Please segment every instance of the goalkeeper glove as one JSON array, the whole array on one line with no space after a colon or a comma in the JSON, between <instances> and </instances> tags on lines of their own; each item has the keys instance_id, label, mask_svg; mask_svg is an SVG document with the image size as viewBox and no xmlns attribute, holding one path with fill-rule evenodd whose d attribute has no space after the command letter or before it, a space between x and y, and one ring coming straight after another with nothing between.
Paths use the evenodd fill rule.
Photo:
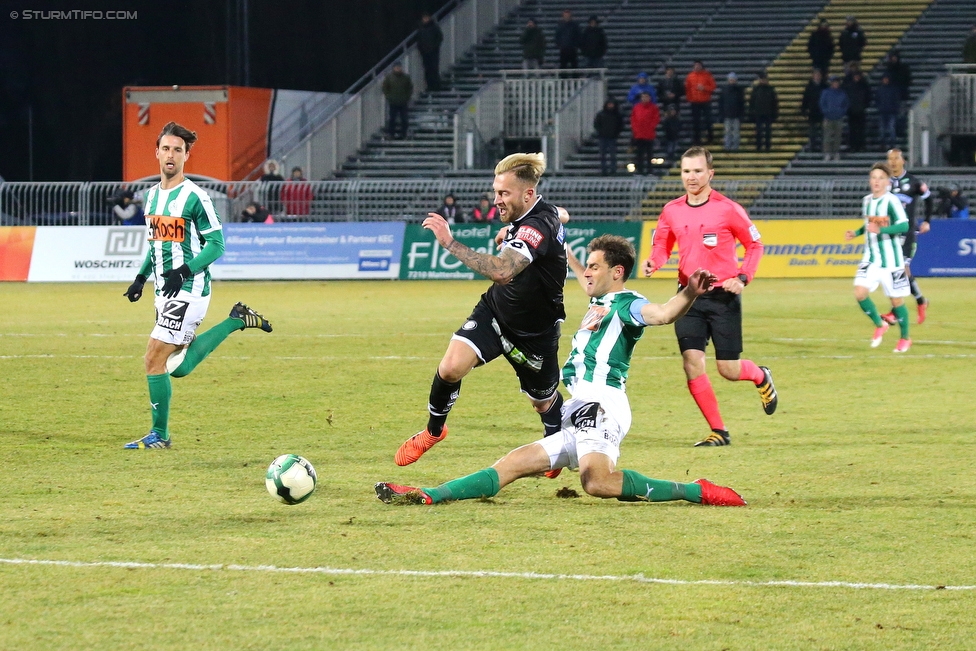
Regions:
<instances>
[{"instance_id":1,"label":"goalkeeper glove","mask_svg":"<svg viewBox=\"0 0 976 651\"><path fill-rule=\"evenodd\" d=\"M133 282L123 294L128 298L130 302L136 302L141 298L143 291L144 285L147 279L144 275L138 274Z\"/></svg>"},{"instance_id":2,"label":"goalkeeper glove","mask_svg":"<svg viewBox=\"0 0 976 651\"><path fill-rule=\"evenodd\" d=\"M185 264L164 274L165 282L162 288L162 293L165 298L174 298L179 292L186 279L192 275L188 265Z\"/></svg>"}]
</instances>

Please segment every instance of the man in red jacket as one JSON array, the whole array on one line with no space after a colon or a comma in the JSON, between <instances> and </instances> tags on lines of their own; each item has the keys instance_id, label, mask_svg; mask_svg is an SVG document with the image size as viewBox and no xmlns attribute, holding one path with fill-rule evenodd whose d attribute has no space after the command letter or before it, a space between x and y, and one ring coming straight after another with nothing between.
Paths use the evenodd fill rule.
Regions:
<instances>
[{"instance_id":1,"label":"man in red jacket","mask_svg":"<svg viewBox=\"0 0 976 651\"><path fill-rule=\"evenodd\" d=\"M693 65L693 70L687 76L685 80L685 94L691 110L693 141L693 145L701 145L701 132L703 124L707 132L707 143L711 144L713 140L713 126L711 106L712 96L717 87L713 75L704 66L702 61L696 60Z\"/></svg>"},{"instance_id":2,"label":"man in red jacket","mask_svg":"<svg viewBox=\"0 0 976 651\"><path fill-rule=\"evenodd\" d=\"M651 163L656 136L656 130L660 120L660 114L658 106L652 101L649 93L643 92L640 96L640 100L633 108L631 114L631 125L635 155L635 166L637 174L646 175L650 173Z\"/></svg>"},{"instance_id":3,"label":"man in red jacket","mask_svg":"<svg viewBox=\"0 0 976 651\"><path fill-rule=\"evenodd\" d=\"M730 435L722 420L714 391L706 373L705 352L708 340L712 339L718 372L729 381L749 380L757 387L765 413L770 415L776 410L778 398L769 369L741 357L742 343L741 293L755 275L763 250L760 235L742 206L712 189L710 185L714 172L711 153L703 147L691 147L681 158L682 181L687 195L670 202L663 209L654 234L651 256L644 263L644 274L649 276L667 262L677 241L679 258L678 281L683 289L695 268L707 268L718 277L713 290L700 297L686 315L675 321L675 331L681 352L689 390L713 432L695 446L722 446L730 444ZM736 250L737 241L745 248L745 256L740 266Z\"/></svg>"}]
</instances>

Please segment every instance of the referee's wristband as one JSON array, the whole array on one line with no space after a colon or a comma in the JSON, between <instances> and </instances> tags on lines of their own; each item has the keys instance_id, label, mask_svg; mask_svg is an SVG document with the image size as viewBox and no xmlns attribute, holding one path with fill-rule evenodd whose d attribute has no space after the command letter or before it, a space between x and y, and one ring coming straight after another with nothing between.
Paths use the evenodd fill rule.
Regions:
<instances>
[{"instance_id":1,"label":"referee's wristband","mask_svg":"<svg viewBox=\"0 0 976 651\"><path fill-rule=\"evenodd\" d=\"M748 283L748 276L744 274L739 274L738 273L737 278L744 286L749 284Z\"/></svg>"}]
</instances>

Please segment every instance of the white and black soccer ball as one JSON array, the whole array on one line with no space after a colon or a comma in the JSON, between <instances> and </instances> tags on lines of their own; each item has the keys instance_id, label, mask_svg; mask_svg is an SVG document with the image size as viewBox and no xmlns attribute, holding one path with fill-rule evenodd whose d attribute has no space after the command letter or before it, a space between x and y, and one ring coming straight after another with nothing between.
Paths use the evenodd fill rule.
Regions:
<instances>
[{"instance_id":1,"label":"white and black soccer ball","mask_svg":"<svg viewBox=\"0 0 976 651\"><path fill-rule=\"evenodd\" d=\"M315 489L317 478L314 468L307 460L300 456L293 454L285 454L276 458L269 467L266 474L266 486L269 493L278 500L289 505L298 504L308 499Z\"/></svg>"}]
</instances>

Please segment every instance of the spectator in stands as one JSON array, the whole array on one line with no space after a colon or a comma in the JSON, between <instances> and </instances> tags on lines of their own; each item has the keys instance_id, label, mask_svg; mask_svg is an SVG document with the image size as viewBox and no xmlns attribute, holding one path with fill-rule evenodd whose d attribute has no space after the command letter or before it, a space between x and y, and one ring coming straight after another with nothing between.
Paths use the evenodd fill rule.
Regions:
<instances>
[{"instance_id":1,"label":"spectator in stands","mask_svg":"<svg viewBox=\"0 0 976 651\"><path fill-rule=\"evenodd\" d=\"M838 41L844 67L845 73L850 72L850 63L855 62L860 63L862 56L862 52L867 42L865 33L859 24L855 16L849 15L846 19L846 23L845 28L840 35Z\"/></svg>"},{"instance_id":2,"label":"spectator in stands","mask_svg":"<svg viewBox=\"0 0 976 651\"><path fill-rule=\"evenodd\" d=\"M280 167L277 161L269 158L264 164L263 169L264 173L260 178L260 182L283 182L284 180L280 173Z\"/></svg>"},{"instance_id":3,"label":"spectator in stands","mask_svg":"<svg viewBox=\"0 0 976 651\"><path fill-rule=\"evenodd\" d=\"M649 81L648 74L641 70L636 79L636 83L632 85L628 93L628 103L635 105L640 101L640 94L647 93L650 95L652 102L657 103L657 97L655 88Z\"/></svg>"},{"instance_id":4,"label":"spectator in stands","mask_svg":"<svg viewBox=\"0 0 976 651\"><path fill-rule=\"evenodd\" d=\"M593 124L594 129L597 133L600 155L601 175L606 176L617 174L617 139L624 127L623 118L614 99L608 98L602 110L596 114Z\"/></svg>"},{"instance_id":5,"label":"spectator in stands","mask_svg":"<svg viewBox=\"0 0 976 651\"><path fill-rule=\"evenodd\" d=\"M939 196L940 202L934 214L944 217L954 219L968 219L970 215L969 208L969 199L962 194L958 185L952 184L945 190L939 190Z\"/></svg>"},{"instance_id":6,"label":"spectator in stands","mask_svg":"<svg viewBox=\"0 0 976 651\"><path fill-rule=\"evenodd\" d=\"M711 144L713 140L713 129L711 105L712 95L716 89L716 84L713 76L704 66L702 60L696 60L693 65L693 70L687 76L685 80L685 94L691 109L693 145L700 145L702 128L704 126L707 132L707 143Z\"/></svg>"},{"instance_id":7,"label":"spectator in stands","mask_svg":"<svg viewBox=\"0 0 976 651\"><path fill-rule=\"evenodd\" d=\"M812 32L808 40L807 48L813 67L819 69L822 75L828 75L830 65L835 49L835 43L827 19L822 19L818 28Z\"/></svg>"},{"instance_id":8,"label":"spectator in stands","mask_svg":"<svg viewBox=\"0 0 976 651\"><path fill-rule=\"evenodd\" d=\"M260 203L252 200L244 209L241 214L241 222L246 223L260 223L273 224L274 220L271 212Z\"/></svg>"},{"instance_id":9,"label":"spectator in stands","mask_svg":"<svg viewBox=\"0 0 976 651\"><path fill-rule=\"evenodd\" d=\"M428 92L439 91L441 87L440 66L440 48L443 41L443 34L440 28L429 13L424 13L421 18L421 23L418 29L417 46L421 56L424 69L426 88Z\"/></svg>"},{"instance_id":10,"label":"spectator in stands","mask_svg":"<svg viewBox=\"0 0 976 651\"><path fill-rule=\"evenodd\" d=\"M406 137L408 126L408 105L413 93L413 84L410 76L405 73L400 62L396 62L392 70L384 79L382 85L382 91L388 102L388 125L387 129L389 136L395 139L402 139Z\"/></svg>"},{"instance_id":11,"label":"spectator in stands","mask_svg":"<svg viewBox=\"0 0 976 651\"><path fill-rule=\"evenodd\" d=\"M850 77L844 81L844 89L847 94L849 102L848 109L848 125L850 150L854 152L864 152L866 144L866 114L871 102L872 96L870 84L859 68L854 66Z\"/></svg>"},{"instance_id":12,"label":"spectator in stands","mask_svg":"<svg viewBox=\"0 0 976 651\"><path fill-rule=\"evenodd\" d=\"M800 111L808 120L808 133L811 151L822 151L822 126L823 116L819 102L822 91L827 87L820 69L814 68L802 97Z\"/></svg>"},{"instance_id":13,"label":"spectator in stands","mask_svg":"<svg viewBox=\"0 0 976 651\"><path fill-rule=\"evenodd\" d=\"M763 71L758 74L757 83L753 86L749 104L749 111L751 119L755 122L756 132L756 151L771 151L772 124L778 119L778 97L775 89L769 82L767 73Z\"/></svg>"},{"instance_id":14,"label":"spectator in stands","mask_svg":"<svg viewBox=\"0 0 976 651\"><path fill-rule=\"evenodd\" d=\"M608 43L605 31L599 24L598 16L592 14L588 21L588 26L581 32L579 49L584 58L584 64L586 68L601 68L605 67L604 58L608 48Z\"/></svg>"},{"instance_id":15,"label":"spectator in stands","mask_svg":"<svg viewBox=\"0 0 976 651\"><path fill-rule=\"evenodd\" d=\"M537 26L536 22L530 18L520 38L520 42L522 46L523 60L523 69L540 69L544 63L546 46L546 38L543 30Z\"/></svg>"},{"instance_id":16,"label":"spectator in stands","mask_svg":"<svg viewBox=\"0 0 976 651\"><path fill-rule=\"evenodd\" d=\"M665 71L665 76L657 84L657 99L662 111L666 111L668 107L673 106L680 108L680 104L681 98L684 94L684 84L680 77L676 75L675 70L673 66L668 66Z\"/></svg>"},{"instance_id":17,"label":"spectator in stands","mask_svg":"<svg viewBox=\"0 0 976 651\"><path fill-rule=\"evenodd\" d=\"M877 88L874 99L876 108L878 112L880 137L882 145L882 152L897 146L896 127L901 105L901 97L899 89L891 83L890 75L884 74L881 81L881 85Z\"/></svg>"},{"instance_id":18,"label":"spectator in stands","mask_svg":"<svg viewBox=\"0 0 976 651\"><path fill-rule=\"evenodd\" d=\"M313 192L304 175L301 167L295 166L291 172L291 178L284 183L281 190L281 197L286 214L292 216L309 216Z\"/></svg>"},{"instance_id":19,"label":"spectator in stands","mask_svg":"<svg viewBox=\"0 0 976 651\"><path fill-rule=\"evenodd\" d=\"M479 201L479 205L472 210L471 221L477 223L485 223L494 221L498 216L498 210L496 206L492 205L488 198L483 196Z\"/></svg>"},{"instance_id":20,"label":"spectator in stands","mask_svg":"<svg viewBox=\"0 0 976 651\"><path fill-rule=\"evenodd\" d=\"M122 188L108 201L112 206L112 212L116 223L120 225L145 225L145 218L142 206L142 199L136 196L134 192L127 188Z\"/></svg>"},{"instance_id":21,"label":"spectator in stands","mask_svg":"<svg viewBox=\"0 0 976 651\"><path fill-rule=\"evenodd\" d=\"M835 160L840 160L840 150L844 118L847 114L849 100L846 92L841 86L841 78L837 75L832 75L830 79L829 87L824 89L820 95L819 106L824 117L823 124L823 141L824 161Z\"/></svg>"},{"instance_id":22,"label":"spectator in stands","mask_svg":"<svg viewBox=\"0 0 976 651\"><path fill-rule=\"evenodd\" d=\"M891 84L897 88L899 92L901 101L907 101L910 97L910 89L912 81L911 66L900 59L900 54L897 50L893 50L887 55L885 72L890 78Z\"/></svg>"},{"instance_id":23,"label":"spectator in stands","mask_svg":"<svg viewBox=\"0 0 976 651\"><path fill-rule=\"evenodd\" d=\"M727 84L722 90L719 97L719 118L724 124L724 150L730 152L739 151L740 137L741 121L745 114L745 92L737 82L737 76L735 72L730 72L727 77Z\"/></svg>"},{"instance_id":24,"label":"spectator in stands","mask_svg":"<svg viewBox=\"0 0 976 651\"><path fill-rule=\"evenodd\" d=\"M260 178L262 184L269 183L274 185L263 185L261 188L265 203L273 214L280 214L282 209L280 198L281 186L276 184L283 182L284 180L280 173L280 167L277 161L270 159L265 162L263 167L264 173Z\"/></svg>"},{"instance_id":25,"label":"spectator in stands","mask_svg":"<svg viewBox=\"0 0 976 651\"><path fill-rule=\"evenodd\" d=\"M650 173L651 165L651 159L653 154L656 136L656 130L660 120L660 113L658 105L653 102L649 93L645 92L641 94L639 103L634 106L631 113L631 126L635 155L635 166L637 174L646 175Z\"/></svg>"},{"instance_id":26,"label":"spectator in stands","mask_svg":"<svg viewBox=\"0 0 976 651\"><path fill-rule=\"evenodd\" d=\"M447 194L444 199L443 205L436 211L439 214L450 224L457 224L464 223L464 219L463 212L457 203L453 194Z\"/></svg>"},{"instance_id":27,"label":"spectator in stands","mask_svg":"<svg viewBox=\"0 0 976 651\"><path fill-rule=\"evenodd\" d=\"M559 69L573 69L578 68L578 50L580 38L580 24L572 18L572 12L567 9L562 12L562 18L557 26L555 34L555 41L560 53Z\"/></svg>"},{"instance_id":28,"label":"spectator in stands","mask_svg":"<svg viewBox=\"0 0 976 651\"><path fill-rule=\"evenodd\" d=\"M677 150L680 139L681 122L677 104L672 104L667 107L662 124L663 128L667 160L670 162L676 160Z\"/></svg>"},{"instance_id":29,"label":"spectator in stands","mask_svg":"<svg viewBox=\"0 0 976 651\"><path fill-rule=\"evenodd\" d=\"M962 62L968 64L976 64L976 24L974 24L969 35L964 43L962 51Z\"/></svg>"}]
</instances>

